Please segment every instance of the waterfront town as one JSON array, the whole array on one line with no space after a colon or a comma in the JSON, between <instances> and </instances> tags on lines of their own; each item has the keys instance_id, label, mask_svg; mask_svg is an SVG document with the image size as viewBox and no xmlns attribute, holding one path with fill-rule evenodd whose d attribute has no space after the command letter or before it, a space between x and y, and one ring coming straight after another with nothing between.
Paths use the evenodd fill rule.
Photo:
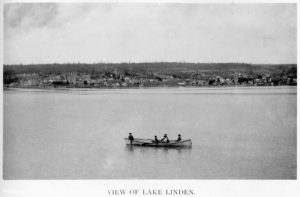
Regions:
<instances>
[{"instance_id":1,"label":"waterfront town","mask_svg":"<svg viewBox=\"0 0 300 197\"><path fill-rule=\"evenodd\" d=\"M263 67L239 64L231 66L225 65L223 69L220 65L213 65L209 68L195 65L190 68L185 64L176 63L176 66L168 65L165 70L157 67L150 70L137 69L138 65L130 68L123 66L121 70L120 65L107 68L107 67L95 70L95 66L86 65L86 68L82 69L70 65L64 66L58 72L56 67L55 71L50 71L40 66L25 66L26 68L19 66L4 66L4 88L21 88L131 88L154 87L203 87L226 86L270 86L297 85L297 78L296 65L277 65Z\"/></svg>"}]
</instances>

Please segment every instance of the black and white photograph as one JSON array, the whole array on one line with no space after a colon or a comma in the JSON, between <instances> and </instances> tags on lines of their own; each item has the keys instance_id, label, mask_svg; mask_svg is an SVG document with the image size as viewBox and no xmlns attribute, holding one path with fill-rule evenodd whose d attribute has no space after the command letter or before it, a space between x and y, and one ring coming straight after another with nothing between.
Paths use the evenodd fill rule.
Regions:
<instances>
[{"instance_id":1,"label":"black and white photograph","mask_svg":"<svg viewBox=\"0 0 300 197\"><path fill-rule=\"evenodd\" d=\"M7 2L3 4L3 172L3 180L195 180L297 180L297 3L193 3L151 2L153 3L117 2L79 2Z\"/></svg>"}]
</instances>

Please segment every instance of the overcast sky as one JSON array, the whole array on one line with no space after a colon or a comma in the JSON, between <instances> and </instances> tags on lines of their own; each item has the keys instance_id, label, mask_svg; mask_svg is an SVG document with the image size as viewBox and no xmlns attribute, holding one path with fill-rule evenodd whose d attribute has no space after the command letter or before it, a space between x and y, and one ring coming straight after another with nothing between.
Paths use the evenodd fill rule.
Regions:
<instances>
[{"instance_id":1,"label":"overcast sky","mask_svg":"<svg viewBox=\"0 0 300 197\"><path fill-rule=\"evenodd\" d=\"M236 62L259 63L296 63L297 57L296 44L296 24L296 4L171 4L119 3L111 4L107 3L89 4L70 3L66 4L23 4L5 4L4 9L4 63L8 64L85 62L85 63L108 62L138 62L171 61L200 62Z\"/></svg>"}]
</instances>

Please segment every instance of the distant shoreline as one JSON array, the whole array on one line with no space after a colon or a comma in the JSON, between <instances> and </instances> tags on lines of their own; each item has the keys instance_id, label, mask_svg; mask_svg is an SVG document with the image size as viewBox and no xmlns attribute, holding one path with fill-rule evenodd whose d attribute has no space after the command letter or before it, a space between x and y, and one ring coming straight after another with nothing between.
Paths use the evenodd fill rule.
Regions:
<instances>
[{"instance_id":1,"label":"distant shoreline","mask_svg":"<svg viewBox=\"0 0 300 197\"><path fill-rule=\"evenodd\" d=\"M30 87L3 87L3 90L6 91L21 89L24 90L62 90L78 90L78 91L82 90L86 91L91 90L95 91L99 90L152 90L150 89L156 90L160 90L167 89L171 90L182 89L204 89L202 90L209 89L255 89L253 88L262 89L267 89L271 88L278 89L282 88L297 89L297 85L293 86L284 85L280 86L212 86L192 87L144 87L137 87L117 88L108 88L110 87L104 88L50 88Z\"/></svg>"},{"instance_id":2,"label":"distant shoreline","mask_svg":"<svg viewBox=\"0 0 300 197\"><path fill-rule=\"evenodd\" d=\"M293 86L297 85L297 65L257 65L232 63L216 64L207 64L175 63L141 63L137 64L133 63L125 64L63 64L41 65L24 65L4 66L3 71L3 81L4 87L19 88L39 88L44 89L67 88L85 88L108 89L127 89L146 88L161 87L165 88L188 87L238 87L243 86L247 87L252 86Z\"/></svg>"}]
</instances>

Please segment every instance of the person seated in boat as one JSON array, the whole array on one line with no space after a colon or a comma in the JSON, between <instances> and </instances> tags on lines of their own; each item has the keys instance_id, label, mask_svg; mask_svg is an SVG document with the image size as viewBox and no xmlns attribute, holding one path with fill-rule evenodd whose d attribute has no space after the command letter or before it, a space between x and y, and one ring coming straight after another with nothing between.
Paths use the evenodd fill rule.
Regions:
<instances>
[{"instance_id":1,"label":"person seated in boat","mask_svg":"<svg viewBox=\"0 0 300 197\"><path fill-rule=\"evenodd\" d=\"M167 134L164 134L164 136L161 140L161 142L169 143L169 138L168 140Z\"/></svg>"},{"instance_id":2,"label":"person seated in boat","mask_svg":"<svg viewBox=\"0 0 300 197\"><path fill-rule=\"evenodd\" d=\"M159 141L157 138L157 136L154 136L154 140L153 141L154 143L158 143Z\"/></svg>"},{"instance_id":3,"label":"person seated in boat","mask_svg":"<svg viewBox=\"0 0 300 197\"><path fill-rule=\"evenodd\" d=\"M133 133L129 133L128 140L129 138L131 145L134 139L133 135L131 134Z\"/></svg>"},{"instance_id":4,"label":"person seated in boat","mask_svg":"<svg viewBox=\"0 0 300 197\"><path fill-rule=\"evenodd\" d=\"M177 140L178 142L181 141L181 135L179 133L178 136Z\"/></svg>"}]
</instances>

